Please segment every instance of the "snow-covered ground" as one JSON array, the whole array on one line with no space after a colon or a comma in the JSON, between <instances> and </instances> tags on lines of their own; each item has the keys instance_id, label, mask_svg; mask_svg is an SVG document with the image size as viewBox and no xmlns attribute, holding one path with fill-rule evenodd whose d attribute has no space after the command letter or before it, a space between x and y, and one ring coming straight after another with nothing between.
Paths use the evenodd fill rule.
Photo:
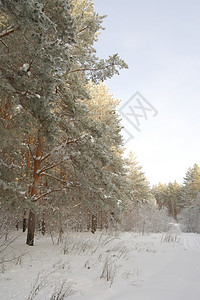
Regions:
<instances>
[{"instance_id":1,"label":"snow-covered ground","mask_svg":"<svg viewBox=\"0 0 200 300\"><path fill-rule=\"evenodd\" d=\"M184 300L200 300L200 236L196 234L182 233L177 228L165 234L153 234L141 236L135 233L98 232L94 235L90 233L68 233L59 245L53 245L50 237L37 236L35 246L31 247L24 245L25 235L21 235L1 253L0 262L0 300L7 300L13 299L20 300L42 299L53 300L57 299L84 300ZM8 261L14 257L16 259Z\"/></svg>"}]
</instances>

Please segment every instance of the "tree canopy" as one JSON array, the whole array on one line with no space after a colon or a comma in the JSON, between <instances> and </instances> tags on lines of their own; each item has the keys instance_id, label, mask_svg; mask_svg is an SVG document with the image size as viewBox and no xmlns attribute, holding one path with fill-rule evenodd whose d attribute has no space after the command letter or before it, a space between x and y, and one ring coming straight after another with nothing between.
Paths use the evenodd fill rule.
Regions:
<instances>
[{"instance_id":1,"label":"tree canopy","mask_svg":"<svg viewBox=\"0 0 200 300\"><path fill-rule=\"evenodd\" d=\"M94 44L102 27L103 18L94 11L93 0L65 1L61 0L39 1L32 0L30 1L1 1L0 45L1 49L0 79L2 87L1 92L1 125L2 130L1 151L1 164L5 170L1 173L1 200L7 207L11 201L17 207L24 207L41 203L43 208L46 202L54 204L54 192L73 196L72 189L78 191L82 190L87 197L102 202L110 199L116 203L119 192L117 185L116 174L108 168L111 164L116 165L116 156L112 148L120 146L121 141L119 121L115 118L112 127L112 131L107 130L107 139L103 138L104 120L99 123L91 114L86 100L91 96L87 84L92 80L96 84L119 73L119 69L128 67L116 54L104 60L97 57L95 52ZM33 244L36 214L33 207L30 211L27 242L29 246ZM111 136L115 129L115 136Z\"/></svg>"}]
</instances>

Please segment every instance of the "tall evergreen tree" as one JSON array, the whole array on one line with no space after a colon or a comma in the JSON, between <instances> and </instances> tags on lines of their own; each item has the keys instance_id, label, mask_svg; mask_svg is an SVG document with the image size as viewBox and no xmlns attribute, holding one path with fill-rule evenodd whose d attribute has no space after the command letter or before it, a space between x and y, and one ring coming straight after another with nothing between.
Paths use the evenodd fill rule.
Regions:
<instances>
[{"instance_id":1,"label":"tall evergreen tree","mask_svg":"<svg viewBox=\"0 0 200 300\"><path fill-rule=\"evenodd\" d=\"M196 199L198 194L200 191L200 167L196 164L195 163L193 167L188 169L184 178L183 184L182 195L182 201L184 206L189 206L192 202L192 201Z\"/></svg>"},{"instance_id":2,"label":"tall evergreen tree","mask_svg":"<svg viewBox=\"0 0 200 300\"><path fill-rule=\"evenodd\" d=\"M176 181L173 183L169 183L167 187L167 194L168 202L167 204L169 213L173 218L177 220L177 215L180 211L182 206L181 203L181 185L179 185Z\"/></svg>"},{"instance_id":3,"label":"tall evergreen tree","mask_svg":"<svg viewBox=\"0 0 200 300\"><path fill-rule=\"evenodd\" d=\"M187 231L188 232L195 232L199 233L200 231L200 221L199 223L200 210L200 169L198 165L194 163L194 166L189 168L185 175L181 192L181 211L179 212L178 219L181 223L183 225L183 229Z\"/></svg>"},{"instance_id":4,"label":"tall evergreen tree","mask_svg":"<svg viewBox=\"0 0 200 300\"><path fill-rule=\"evenodd\" d=\"M151 190L152 193L156 200L156 202L159 208L162 208L167 205L165 204L168 203L167 196L167 184L165 184L159 183L158 185L154 185Z\"/></svg>"},{"instance_id":5,"label":"tall evergreen tree","mask_svg":"<svg viewBox=\"0 0 200 300\"><path fill-rule=\"evenodd\" d=\"M129 155L129 159L128 163L129 167L128 178L130 180L132 193L132 201L136 203L138 202L142 202L149 201L152 197L149 184L142 169L142 168L137 161L132 152Z\"/></svg>"},{"instance_id":6,"label":"tall evergreen tree","mask_svg":"<svg viewBox=\"0 0 200 300\"><path fill-rule=\"evenodd\" d=\"M174 183L164 184L159 183L157 186L153 186L152 190L152 194L153 194L156 200L157 204L159 208L163 208L166 207L170 216L171 216L175 219L177 219L177 215L180 211L182 208L181 194L182 186L175 181Z\"/></svg>"},{"instance_id":7,"label":"tall evergreen tree","mask_svg":"<svg viewBox=\"0 0 200 300\"><path fill-rule=\"evenodd\" d=\"M115 100L112 94L110 94L106 86L103 82L97 85L91 82L87 86L90 95L90 99L86 101L86 103L89 109L89 113L90 117L94 119L97 124L98 128L101 130L102 134L95 143L96 147L98 148L98 152L103 151L104 153L104 173L107 178L107 182L108 190L103 190L104 198L104 203L107 203L107 207L110 212L114 214L114 211L120 208L127 200L130 191L129 187L127 183L125 166L125 162L122 156L123 152L122 147L122 141L120 120L118 115L116 112L116 108L119 103L119 100ZM109 203L109 198L110 200L110 206Z\"/></svg>"},{"instance_id":8,"label":"tall evergreen tree","mask_svg":"<svg viewBox=\"0 0 200 300\"><path fill-rule=\"evenodd\" d=\"M121 68L128 67L116 54L106 60L97 59L93 45L101 28L102 18L95 13L92 1L65 1L61 0L39 1L5 1L0 2L2 19L0 32L2 55L3 59L0 66L0 78L2 85L1 98L2 96L1 112L12 117L4 118L1 125L8 135L12 127L13 135L18 141L16 145L18 151L16 160L24 155L20 155L25 147L27 159L27 167L30 179L30 188L26 187L28 194L33 204L52 196L55 191L68 192L72 188L81 187L103 195L102 186L108 187L107 175L104 171L108 162L104 152L104 147L99 148L92 142L102 135L102 128L98 128L97 124L89 117L87 108L81 101L87 97L86 83L91 79L98 82L114 75ZM36 210L30 209L27 239L27 245L33 245L36 219ZM72 181L67 179L67 172L70 168L77 171ZM78 179L77 173L82 178L86 178L85 187ZM4 177L3 189L11 188ZM57 176L57 169L61 170L66 166L64 174ZM84 175L84 169L90 170L90 178ZM6 158L2 155L2 163L9 167ZM13 179L15 185L19 182L16 174ZM23 174L24 182L28 178ZM11 158L16 154L11 151ZM23 167L23 160L19 162ZM17 138L19 130L20 139Z\"/></svg>"}]
</instances>

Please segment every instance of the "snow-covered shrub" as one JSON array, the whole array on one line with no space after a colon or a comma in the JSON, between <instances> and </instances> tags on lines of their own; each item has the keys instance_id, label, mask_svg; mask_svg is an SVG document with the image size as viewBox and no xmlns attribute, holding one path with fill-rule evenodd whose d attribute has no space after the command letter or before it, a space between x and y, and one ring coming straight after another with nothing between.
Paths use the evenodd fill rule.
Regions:
<instances>
[{"instance_id":1,"label":"snow-covered shrub","mask_svg":"<svg viewBox=\"0 0 200 300\"><path fill-rule=\"evenodd\" d=\"M46 289L46 293L50 286L52 288L54 284L52 284L53 277L51 276L56 272L55 270L49 273L38 273L36 278L31 287L31 289L28 296L25 300L32 300L36 298L41 300L41 295L40 291ZM54 290L51 295L50 300L63 300L74 293L74 291L72 288L72 284L66 280L62 282L56 285L55 284Z\"/></svg>"},{"instance_id":2,"label":"snow-covered shrub","mask_svg":"<svg viewBox=\"0 0 200 300\"><path fill-rule=\"evenodd\" d=\"M72 288L71 289L71 284L67 282L63 281L65 282L62 282L60 286L56 286L54 291L50 299L51 300L62 300L67 299L65 298L73 294L74 292Z\"/></svg>"},{"instance_id":3,"label":"snow-covered shrub","mask_svg":"<svg viewBox=\"0 0 200 300\"><path fill-rule=\"evenodd\" d=\"M106 257L103 267L100 277L100 279L106 279L106 281L110 282L110 288L112 285L117 272L118 267L114 262L113 260L108 257Z\"/></svg>"},{"instance_id":4,"label":"snow-covered shrub","mask_svg":"<svg viewBox=\"0 0 200 300\"><path fill-rule=\"evenodd\" d=\"M103 211L101 207L95 207L93 208L85 205L81 202L75 204L75 202L70 203L69 199L66 199L66 194L64 198L59 198L59 200L55 199L54 203L46 203L45 208L40 210L38 214L39 226L38 230L42 231L42 223L44 219L45 225L45 232L51 235L53 244L58 244L64 242L64 234L70 231L79 232L90 231L93 233L97 230L106 230L106 233L112 235L116 234L116 233L119 228L119 224L118 215L111 211L107 210Z\"/></svg>"},{"instance_id":5,"label":"snow-covered shrub","mask_svg":"<svg viewBox=\"0 0 200 300\"><path fill-rule=\"evenodd\" d=\"M0 239L5 238L3 239L7 239L9 232L13 231L15 229L19 226L19 218L17 214L17 212L11 212L7 210L3 209L0 209Z\"/></svg>"},{"instance_id":6,"label":"snow-covered shrub","mask_svg":"<svg viewBox=\"0 0 200 300\"><path fill-rule=\"evenodd\" d=\"M124 230L137 232L141 234L152 232L161 232L168 231L169 229L169 224L172 220L171 219L168 215L167 209L165 208L159 209L154 203L150 202L146 203L140 203L129 208L128 212L125 213L123 218L123 222L122 222Z\"/></svg>"},{"instance_id":7,"label":"snow-covered shrub","mask_svg":"<svg viewBox=\"0 0 200 300\"><path fill-rule=\"evenodd\" d=\"M179 222L180 224L181 222L183 231L189 232L200 233L200 197L198 197L197 200L194 200L191 206L184 208L180 213L178 217Z\"/></svg>"},{"instance_id":8,"label":"snow-covered shrub","mask_svg":"<svg viewBox=\"0 0 200 300\"><path fill-rule=\"evenodd\" d=\"M92 252L94 246L95 246L90 239L81 239L79 235L71 232L71 233L69 232L65 234L65 237L63 245L63 254L76 253L79 255L82 254L87 254L88 252Z\"/></svg>"}]
</instances>

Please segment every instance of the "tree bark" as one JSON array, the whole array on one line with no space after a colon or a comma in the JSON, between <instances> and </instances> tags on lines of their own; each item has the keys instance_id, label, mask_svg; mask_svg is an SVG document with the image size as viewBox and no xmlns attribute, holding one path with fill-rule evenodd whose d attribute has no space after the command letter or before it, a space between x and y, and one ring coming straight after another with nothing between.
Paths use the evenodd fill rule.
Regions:
<instances>
[{"instance_id":1,"label":"tree bark","mask_svg":"<svg viewBox=\"0 0 200 300\"><path fill-rule=\"evenodd\" d=\"M92 215L92 221L91 232L94 234L96 232L97 228L97 216L93 214Z\"/></svg>"},{"instance_id":2,"label":"tree bark","mask_svg":"<svg viewBox=\"0 0 200 300\"><path fill-rule=\"evenodd\" d=\"M27 155L26 170L26 179L28 188L27 193L27 197L30 196L31 192L30 183L29 179L30 179L31 160L31 156L30 147ZM23 232L25 232L27 228L28 214L27 210L25 208L23 218ZM28 145L32 145L33 144L33 140L31 136L31 135L29 136Z\"/></svg>"},{"instance_id":3,"label":"tree bark","mask_svg":"<svg viewBox=\"0 0 200 300\"><path fill-rule=\"evenodd\" d=\"M25 209L23 219L23 232L25 232L27 228L27 212Z\"/></svg>"},{"instance_id":4,"label":"tree bark","mask_svg":"<svg viewBox=\"0 0 200 300\"><path fill-rule=\"evenodd\" d=\"M34 239L35 229L36 219L36 215L31 209L29 213L28 228L27 239L27 243L29 246L33 246L34 244Z\"/></svg>"},{"instance_id":5,"label":"tree bark","mask_svg":"<svg viewBox=\"0 0 200 300\"><path fill-rule=\"evenodd\" d=\"M46 229L45 217L46 213L45 208L43 210L42 218L41 231L42 235L45 235Z\"/></svg>"},{"instance_id":6,"label":"tree bark","mask_svg":"<svg viewBox=\"0 0 200 300\"><path fill-rule=\"evenodd\" d=\"M41 166L42 146L42 140L40 136L40 128L38 131L38 135L36 151L36 155L34 160L34 164L33 181L31 192L32 201L34 202L36 201L36 197L38 193L38 188L40 176L39 171ZM30 210L29 214L28 227L27 238L27 242L26 240L27 245L32 246L34 245L34 238L36 222L36 215L34 211Z\"/></svg>"}]
</instances>

